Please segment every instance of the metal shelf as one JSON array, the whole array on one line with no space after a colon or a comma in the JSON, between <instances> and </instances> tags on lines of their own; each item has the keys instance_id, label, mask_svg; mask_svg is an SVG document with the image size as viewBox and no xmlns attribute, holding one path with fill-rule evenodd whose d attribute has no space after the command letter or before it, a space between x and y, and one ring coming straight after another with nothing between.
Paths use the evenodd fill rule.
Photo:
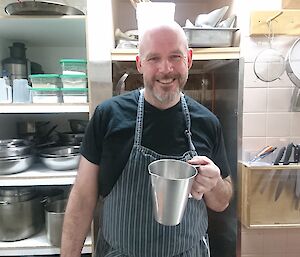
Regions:
<instances>
[{"instance_id":1,"label":"metal shelf","mask_svg":"<svg viewBox=\"0 0 300 257\"><path fill-rule=\"evenodd\" d=\"M46 167L40 163L37 163L27 170L23 172L18 173L9 175L0 175L0 186L28 186L49 185L69 185L73 184L77 174L77 170L57 171L51 170ZM0 248L1 250L1 245Z\"/></svg>"},{"instance_id":2,"label":"metal shelf","mask_svg":"<svg viewBox=\"0 0 300 257\"><path fill-rule=\"evenodd\" d=\"M63 103L59 104L36 104L32 103L26 104L21 104L14 103L10 104L0 104L0 114L19 113L88 113L89 111L89 104L67 104Z\"/></svg>"},{"instance_id":3,"label":"metal shelf","mask_svg":"<svg viewBox=\"0 0 300 257\"><path fill-rule=\"evenodd\" d=\"M34 251L34 255L51 255L60 253L60 248L50 245L46 235L46 231L44 230L39 233L27 239L17 241L13 242L0 242L0 256L17 256L32 255ZM82 253L92 253L92 241L89 235L86 240L83 248Z\"/></svg>"},{"instance_id":4,"label":"metal shelf","mask_svg":"<svg viewBox=\"0 0 300 257\"><path fill-rule=\"evenodd\" d=\"M78 47L85 47L86 42L85 25L86 17L81 15L69 16L25 16L22 15L18 16L0 16L0 37L9 40L19 40L26 43L27 46L41 46Z\"/></svg>"},{"instance_id":5,"label":"metal shelf","mask_svg":"<svg viewBox=\"0 0 300 257\"><path fill-rule=\"evenodd\" d=\"M238 47L225 47L223 48L193 48L193 60L197 61L198 60L214 60L235 59L239 59L240 57L240 48ZM113 49L111 52L111 58L113 62L122 61L135 61L135 58L139 50L135 49Z\"/></svg>"}]
</instances>

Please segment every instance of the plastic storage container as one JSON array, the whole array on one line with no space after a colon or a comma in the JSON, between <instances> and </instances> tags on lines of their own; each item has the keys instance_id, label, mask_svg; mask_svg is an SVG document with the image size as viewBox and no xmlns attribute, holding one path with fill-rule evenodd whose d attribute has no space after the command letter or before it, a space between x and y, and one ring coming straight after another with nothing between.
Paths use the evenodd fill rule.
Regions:
<instances>
[{"instance_id":1,"label":"plastic storage container","mask_svg":"<svg viewBox=\"0 0 300 257\"><path fill-rule=\"evenodd\" d=\"M13 102L16 103L29 103L30 101L30 91L31 87L29 87L27 79L14 79L13 82L13 90L12 88L13 94Z\"/></svg>"},{"instance_id":2,"label":"plastic storage container","mask_svg":"<svg viewBox=\"0 0 300 257\"><path fill-rule=\"evenodd\" d=\"M63 74L77 74L86 75L87 69L87 61L84 59L62 59L61 58L60 63L62 67Z\"/></svg>"},{"instance_id":3,"label":"plastic storage container","mask_svg":"<svg viewBox=\"0 0 300 257\"><path fill-rule=\"evenodd\" d=\"M35 88L60 88L61 86L60 74L34 74L34 75L30 75L29 77L32 83L32 87Z\"/></svg>"},{"instance_id":4,"label":"plastic storage container","mask_svg":"<svg viewBox=\"0 0 300 257\"><path fill-rule=\"evenodd\" d=\"M61 89L63 97L63 102L66 103L87 103L88 101L88 89L86 88L63 88Z\"/></svg>"},{"instance_id":5,"label":"plastic storage container","mask_svg":"<svg viewBox=\"0 0 300 257\"><path fill-rule=\"evenodd\" d=\"M87 86L87 76L85 75L76 74L70 75L64 74L60 76L62 82L63 88L86 88Z\"/></svg>"},{"instance_id":6,"label":"plastic storage container","mask_svg":"<svg viewBox=\"0 0 300 257\"><path fill-rule=\"evenodd\" d=\"M32 102L35 103L58 103L62 102L61 90L58 88L31 88L31 92Z\"/></svg>"},{"instance_id":7,"label":"plastic storage container","mask_svg":"<svg viewBox=\"0 0 300 257\"><path fill-rule=\"evenodd\" d=\"M12 101L12 90L11 86L7 84L5 79L4 78L0 78L0 103L11 103Z\"/></svg>"}]
</instances>

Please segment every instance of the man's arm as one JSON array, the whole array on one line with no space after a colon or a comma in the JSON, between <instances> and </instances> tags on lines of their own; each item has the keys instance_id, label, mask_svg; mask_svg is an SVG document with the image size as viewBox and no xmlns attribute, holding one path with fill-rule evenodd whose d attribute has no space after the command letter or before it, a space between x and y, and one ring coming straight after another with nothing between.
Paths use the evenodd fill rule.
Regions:
<instances>
[{"instance_id":1,"label":"man's arm","mask_svg":"<svg viewBox=\"0 0 300 257\"><path fill-rule=\"evenodd\" d=\"M232 182L230 176L222 179L219 168L208 158L204 156L196 156L188 162L191 164L198 164L202 165L198 169L198 174L195 178L192 188L191 193L195 199L200 200L203 196L207 206L211 209L219 212L225 210L229 204L231 198L233 193L233 189Z\"/></svg>"},{"instance_id":2,"label":"man's arm","mask_svg":"<svg viewBox=\"0 0 300 257\"><path fill-rule=\"evenodd\" d=\"M80 257L85 238L90 230L91 222L94 215L94 210L96 206L98 197L98 182L99 166L92 163L83 157L81 158L76 179L71 191L68 202L64 218L61 246L61 257Z\"/></svg>"}]
</instances>

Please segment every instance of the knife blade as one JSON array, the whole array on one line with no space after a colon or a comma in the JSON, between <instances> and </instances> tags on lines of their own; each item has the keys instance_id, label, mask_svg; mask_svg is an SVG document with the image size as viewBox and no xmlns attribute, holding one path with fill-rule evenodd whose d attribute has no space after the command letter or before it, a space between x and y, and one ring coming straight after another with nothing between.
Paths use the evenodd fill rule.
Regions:
<instances>
[{"instance_id":1,"label":"knife blade","mask_svg":"<svg viewBox=\"0 0 300 257\"><path fill-rule=\"evenodd\" d=\"M276 202L279 198L288 180L290 174L290 170L283 170L279 172L279 181L276 189L275 196L275 200Z\"/></svg>"},{"instance_id":2,"label":"knife blade","mask_svg":"<svg viewBox=\"0 0 300 257\"><path fill-rule=\"evenodd\" d=\"M283 165L288 165L290 163L289 159L290 161L290 156L291 156L294 145L295 144L292 143L288 144L288 145L286 149L285 156L284 155Z\"/></svg>"},{"instance_id":3,"label":"knife blade","mask_svg":"<svg viewBox=\"0 0 300 257\"><path fill-rule=\"evenodd\" d=\"M276 172L275 168L274 170L267 171L266 174L264 174L260 182L259 188L259 192L262 194L263 194L267 187L270 183Z\"/></svg>"},{"instance_id":4,"label":"knife blade","mask_svg":"<svg viewBox=\"0 0 300 257\"><path fill-rule=\"evenodd\" d=\"M274 165L279 165L279 163L281 160L283 156L286 149L285 145L283 148L282 146L279 150L274 162Z\"/></svg>"},{"instance_id":5,"label":"knife blade","mask_svg":"<svg viewBox=\"0 0 300 257\"><path fill-rule=\"evenodd\" d=\"M250 160L250 162L254 162L259 160L264 156L269 153L272 153L275 149L273 151L273 147L271 146L267 146L265 147L256 154L253 159Z\"/></svg>"},{"instance_id":6,"label":"knife blade","mask_svg":"<svg viewBox=\"0 0 300 257\"><path fill-rule=\"evenodd\" d=\"M275 196L275 201L277 201L281 194L288 180L290 174L290 170L283 170L279 172L279 181L276 189ZM291 143L289 145L288 143L283 161L283 165L288 165L289 163L289 161L294 145L295 144Z\"/></svg>"},{"instance_id":7,"label":"knife blade","mask_svg":"<svg viewBox=\"0 0 300 257\"><path fill-rule=\"evenodd\" d=\"M297 170L296 173L296 183L295 190L295 194L298 199L300 198L300 170Z\"/></svg>"}]
</instances>

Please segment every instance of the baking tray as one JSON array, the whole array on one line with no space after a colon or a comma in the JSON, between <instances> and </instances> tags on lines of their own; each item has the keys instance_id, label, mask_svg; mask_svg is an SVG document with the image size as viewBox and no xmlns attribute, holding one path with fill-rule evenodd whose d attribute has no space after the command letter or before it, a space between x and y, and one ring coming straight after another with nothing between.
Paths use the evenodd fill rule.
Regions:
<instances>
[{"instance_id":1,"label":"baking tray","mask_svg":"<svg viewBox=\"0 0 300 257\"><path fill-rule=\"evenodd\" d=\"M238 30L240 29L236 28L209 28L187 27L183 27L184 30L188 39L189 45L191 47L228 47L232 46L233 38L233 34Z\"/></svg>"}]
</instances>

